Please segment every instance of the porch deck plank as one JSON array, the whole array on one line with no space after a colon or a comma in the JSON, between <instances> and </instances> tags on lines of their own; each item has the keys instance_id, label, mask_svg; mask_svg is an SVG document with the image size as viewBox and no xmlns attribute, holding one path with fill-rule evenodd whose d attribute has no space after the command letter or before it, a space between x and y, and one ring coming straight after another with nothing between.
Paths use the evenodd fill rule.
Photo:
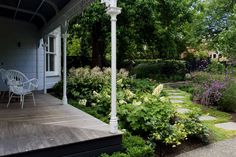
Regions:
<instances>
[{"instance_id":1,"label":"porch deck plank","mask_svg":"<svg viewBox=\"0 0 236 157\"><path fill-rule=\"evenodd\" d=\"M6 100L0 100L0 156L9 155L30 151L38 150L53 147L70 144L102 138L116 136L113 134L109 133L109 125L95 118L88 114L69 105L61 105L61 101L53 96L41 94L36 94L36 101L37 105L33 106L32 100L30 98L26 99L24 109L21 109L19 104L17 101L10 104L9 108L6 108Z\"/></svg>"}]
</instances>

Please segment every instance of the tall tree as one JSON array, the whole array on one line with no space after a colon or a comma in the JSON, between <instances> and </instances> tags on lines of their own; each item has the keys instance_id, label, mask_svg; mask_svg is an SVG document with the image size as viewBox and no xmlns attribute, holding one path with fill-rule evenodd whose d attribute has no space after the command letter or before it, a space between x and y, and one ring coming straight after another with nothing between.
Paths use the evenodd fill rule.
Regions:
<instances>
[{"instance_id":1,"label":"tall tree","mask_svg":"<svg viewBox=\"0 0 236 157\"><path fill-rule=\"evenodd\" d=\"M121 63L125 59L148 58L177 58L182 51L186 48L186 41L185 32L186 24L192 22L192 12L190 8L193 4L195 0L123 0L119 0L119 5L122 9L122 14L118 16L118 28L117 32L118 44L118 64ZM105 62L104 60L110 53L110 18L105 12L105 7L97 0L92 6L85 10L83 14L77 17L71 22L69 31L72 36L76 36L80 38L81 53L86 52L87 56L92 58L92 66L103 66Z\"/></svg>"}]
</instances>

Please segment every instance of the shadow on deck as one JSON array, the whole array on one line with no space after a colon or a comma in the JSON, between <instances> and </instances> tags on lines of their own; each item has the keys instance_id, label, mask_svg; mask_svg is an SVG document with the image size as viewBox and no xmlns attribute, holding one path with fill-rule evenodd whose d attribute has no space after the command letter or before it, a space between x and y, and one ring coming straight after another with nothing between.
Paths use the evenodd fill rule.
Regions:
<instances>
[{"instance_id":1,"label":"shadow on deck","mask_svg":"<svg viewBox=\"0 0 236 157\"><path fill-rule=\"evenodd\" d=\"M109 125L74 107L69 105L61 105L61 100L58 99L50 95L38 94L36 96L36 106L33 106L32 100L29 96L25 101L24 109L21 109L18 100L10 104L9 108L6 108L7 99L0 102L0 156L29 157L77 157L89 157L98 156L102 153L107 152L107 153L117 151L121 149L121 133L115 134L109 133Z\"/></svg>"}]
</instances>

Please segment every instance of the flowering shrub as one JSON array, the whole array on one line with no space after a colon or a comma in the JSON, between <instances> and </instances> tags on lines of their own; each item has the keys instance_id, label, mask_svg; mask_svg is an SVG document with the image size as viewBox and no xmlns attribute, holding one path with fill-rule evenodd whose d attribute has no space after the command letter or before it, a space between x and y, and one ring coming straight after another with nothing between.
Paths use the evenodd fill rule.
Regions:
<instances>
[{"instance_id":1,"label":"flowering shrub","mask_svg":"<svg viewBox=\"0 0 236 157\"><path fill-rule=\"evenodd\" d=\"M205 82L204 85L204 91L201 96L200 103L206 105L213 105L215 104L220 100L222 96L222 92L225 88L226 83L225 82L215 81L211 81L209 82Z\"/></svg>"},{"instance_id":2,"label":"flowering shrub","mask_svg":"<svg viewBox=\"0 0 236 157\"><path fill-rule=\"evenodd\" d=\"M162 91L163 89L163 84L161 84L157 86L154 90L152 94L153 95L157 96L158 97Z\"/></svg>"},{"instance_id":3,"label":"flowering shrub","mask_svg":"<svg viewBox=\"0 0 236 157\"><path fill-rule=\"evenodd\" d=\"M139 96L138 100L134 100L132 103L128 104L119 105L118 112L121 127L126 129L133 134L139 135L146 138L150 138L154 140L154 141L158 141L165 144L171 145L174 147L179 144L190 136L199 136L204 139L206 139L208 133L207 130L200 122L196 117L198 116L197 113L192 113L188 115L182 117L175 113L175 109L171 103L166 101L162 101L155 96L151 95L152 94L145 93L145 95ZM139 101L141 103L136 103Z\"/></svg>"},{"instance_id":4,"label":"flowering shrub","mask_svg":"<svg viewBox=\"0 0 236 157\"><path fill-rule=\"evenodd\" d=\"M175 108L169 101L162 90L163 88L163 84L156 87L156 83L150 80L145 79L141 80L128 77L128 73L124 70L120 70L117 76L117 106L119 121L119 128L125 129L133 134L166 144L175 146L178 145L189 136L199 133L196 129L200 129L204 130L199 121L195 121L192 117L179 117L175 111ZM111 103L110 68L103 69L95 68L93 69L83 68L73 69L69 72L68 87L68 97L71 104L106 122L108 122L110 115ZM62 89L60 82L54 90ZM187 125L187 122L191 122L193 119L193 123ZM206 133L201 131L201 135Z\"/></svg>"}]
</instances>

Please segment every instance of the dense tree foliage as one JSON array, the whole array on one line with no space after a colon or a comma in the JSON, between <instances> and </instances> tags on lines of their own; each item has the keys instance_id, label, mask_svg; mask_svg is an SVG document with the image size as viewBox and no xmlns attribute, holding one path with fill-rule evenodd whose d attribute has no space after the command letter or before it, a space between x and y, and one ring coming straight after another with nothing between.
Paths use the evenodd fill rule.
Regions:
<instances>
[{"instance_id":1,"label":"dense tree foliage","mask_svg":"<svg viewBox=\"0 0 236 157\"><path fill-rule=\"evenodd\" d=\"M236 0L118 0L118 4L122 9L122 14L118 16L117 38L118 40L118 64L122 64L125 59L131 60L141 58L162 58L167 59L172 58L178 58L180 53L181 53L189 47L202 51L209 50L218 50L231 55L236 51L236 45L234 41L236 38L236 28L235 24L236 16L236 8L235 6ZM92 66L103 66L107 64L110 59L110 17L106 14L104 5L97 0L80 15L71 21L69 32L71 34L69 42L69 54L84 57L91 60Z\"/></svg>"},{"instance_id":2,"label":"dense tree foliage","mask_svg":"<svg viewBox=\"0 0 236 157\"><path fill-rule=\"evenodd\" d=\"M228 18L227 27L224 28L218 35L215 41L214 46L221 51L225 53L225 55L227 55L233 58L235 58L236 54L236 20L236 5L234 4L232 9L228 14Z\"/></svg>"},{"instance_id":3,"label":"dense tree foliage","mask_svg":"<svg viewBox=\"0 0 236 157\"><path fill-rule=\"evenodd\" d=\"M190 25L191 31L189 31L190 36L189 40L190 39L194 40L190 43L193 44L193 42L197 48L201 47L198 45L204 44L208 46L203 48L206 49L210 50L210 49L222 52L225 55L234 56L235 52L236 45L234 41L236 38L236 29L235 25L236 15L235 16L236 11L235 6L236 8L236 1L234 0L209 0L207 1L202 0L198 1L197 5L199 9L195 9L195 11L197 11L194 15L194 20L192 24Z\"/></svg>"},{"instance_id":4,"label":"dense tree foliage","mask_svg":"<svg viewBox=\"0 0 236 157\"><path fill-rule=\"evenodd\" d=\"M118 63L121 63L124 59L147 58L178 58L180 52L185 50L187 41L184 34L184 26L192 21L192 12L190 8L194 2L190 0L145 0L119 0L119 5L122 9L122 14L118 16L118 28L117 32L118 44ZM69 51L92 59L92 66L98 65L101 66L105 65L105 59L110 59L110 17L105 12L105 6L98 1L96 1L79 16L72 20L70 24L70 28L69 32L71 36L69 43L72 45L76 42L81 41L75 49L76 45L72 46L72 50ZM74 41L75 37L80 39Z\"/></svg>"}]
</instances>

